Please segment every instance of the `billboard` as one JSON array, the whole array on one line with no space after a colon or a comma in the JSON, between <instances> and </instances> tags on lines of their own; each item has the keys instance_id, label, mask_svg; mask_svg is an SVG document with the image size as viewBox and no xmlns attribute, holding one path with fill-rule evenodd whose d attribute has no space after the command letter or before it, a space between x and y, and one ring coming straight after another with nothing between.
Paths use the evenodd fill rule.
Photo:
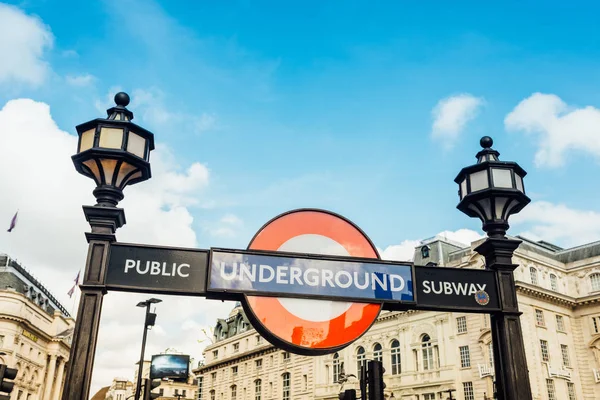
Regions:
<instances>
[{"instance_id":1,"label":"billboard","mask_svg":"<svg viewBox=\"0 0 600 400\"><path fill-rule=\"evenodd\" d=\"M165 354L152 356L150 372L150 379L168 378L176 380L188 380L190 357L187 355Z\"/></svg>"}]
</instances>

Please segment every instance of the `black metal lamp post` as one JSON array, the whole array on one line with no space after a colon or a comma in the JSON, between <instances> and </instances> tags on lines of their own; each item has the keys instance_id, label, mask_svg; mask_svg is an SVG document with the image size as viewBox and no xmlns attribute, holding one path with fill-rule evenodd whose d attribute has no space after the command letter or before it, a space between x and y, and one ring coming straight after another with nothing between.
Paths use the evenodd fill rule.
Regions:
<instances>
[{"instance_id":1,"label":"black metal lamp post","mask_svg":"<svg viewBox=\"0 0 600 400\"><path fill-rule=\"evenodd\" d=\"M491 314L491 329L493 340L494 360L498 399L503 400L530 400L532 397L520 320L513 272L517 265L512 263L512 256L520 244L521 240L509 239L505 236L509 227L508 218L522 210L530 201L524 192L523 178L527 174L516 162L503 162L498 159L499 153L491 148L493 142L487 135L481 139L480 143L483 148L477 155L477 163L462 169L454 181L459 184L459 193L460 201L457 208L469 216L481 219L484 231L488 234L488 239L474 250L485 257L486 268L496 272L502 311Z\"/></svg>"},{"instance_id":2,"label":"black metal lamp post","mask_svg":"<svg viewBox=\"0 0 600 400\"><path fill-rule=\"evenodd\" d=\"M120 92L115 95L115 106L107 110L108 117L89 121L76 127L79 138L77 152L72 158L77 171L93 179L97 186L93 193L97 201L96 206L83 206L84 214L91 227L91 232L85 233L89 245L83 281L80 286L81 294L77 317L77 322L73 337L70 358L62 400L79 400L89 398L89 393L103 297L106 292L105 285L105 274L109 245L116 240L115 235L116 230L125 224L124 210L116 207L119 201L123 199L123 189L127 186L147 180L151 177L149 155L154 148L154 139L152 133L131 122L133 115L126 107L131 99L126 93Z\"/></svg>"},{"instance_id":3,"label":"black metal lamp post","mask_svg":"<svg viewBox=\"0 0 600 400\"><path fill-rule=\"evenodd\" d=\"M152 304L156 304L162 302L162 300L154 298L151 298L143 302L138 303L137 307L147 308L146 309L144 327L143 334L141 352L139 363L138 373L136 385L135 398L137 400L140 398L142 378L142 375L144 359L146 341L148 329L150 326L154 326L156 318L156 314L150 312L150 308Z\"/></svg>"}]
</instances>

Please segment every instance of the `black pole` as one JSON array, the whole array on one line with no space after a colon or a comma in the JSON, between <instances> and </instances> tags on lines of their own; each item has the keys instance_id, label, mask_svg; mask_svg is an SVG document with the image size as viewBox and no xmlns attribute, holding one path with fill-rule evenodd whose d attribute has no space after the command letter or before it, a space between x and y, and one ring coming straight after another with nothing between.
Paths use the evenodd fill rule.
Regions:
<instances>
[{"instance_id":1,"label":"black pole","mask_svg":"<svg viewBox=\"0 0 600 400\"><path fill-rule=\"evenodd\" d=\"M485 257L486 268L496 272L498 288L501 306L501 311L491 314L491 330L493 342L494 361L497 398L501 400L532 400L532 396L520 319L521 312L519 311L513 272L517 265L512 263L512 256L520 244L520 240L509 239L504 237L489 238L474 250Z\"/></svg>"},{"instance_id":2,"label":"black pole","mask_svg":"<svg viewBox=\"0 0 600 400\"><path fill-rule=\"evenodd\" d=\"M96 206L83 206L85 216L91 227L91 232L86 233L86 237L89 244L86 264L80 289L81 293L77 316L65 381L64 390L62 396L62 400L77 400L89 398L92 373L102 307L103 297L106 292L105 283L106 268L110 244L116 240L115 231L126 223L123 208Z\"/></svg>"},{"instance_id":3,"label":"black pole","mask_svg":"<svg viewBox=\"0 0 600 400\"><path fill-rule=\"evenodd\" d=\"M139 363L138 373L136 385L135 400L139 400L140 396L141 388L141 382L145 350L146 340L148 328L147 321L148 323L148 316L150 312L150 307L152 303L148 302L146 304L146 310L144 322L143 338L142 340L141 353Z\"/></svg>"}]
</instances>

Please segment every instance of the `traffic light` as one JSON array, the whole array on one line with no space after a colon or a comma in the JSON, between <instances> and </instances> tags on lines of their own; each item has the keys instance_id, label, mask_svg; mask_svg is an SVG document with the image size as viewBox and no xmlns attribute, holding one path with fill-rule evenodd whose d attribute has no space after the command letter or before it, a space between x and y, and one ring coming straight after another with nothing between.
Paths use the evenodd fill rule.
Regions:
<instances>
[{"instance_id":1,"label":"traffic light","mask_svg":"<svg viewBox=\"0 0 600 400\"><path fill-rule=\"evenodd\" d=\"M384 400L384 389L386 385L383 380L383 375L385 371L381 362L372 360L368 362L367 370L368 392L368 400Z\"/></svg>"},{"instance_id":2,"label":"traffic light","mask_svg":"<svg viewBox=\"0 0 600 400\"><path fill-rule=\"evenodd\" d=\"M367 400L367 369L364 363L361 363L360 374L360 380L359 378L360 386L361 400Z\"/></svg>"},{"instance_id":3,"label":"traffic light","mask_svg":"<svg viewBox=\"0 0 600 400\"><path fill-rule=\"evenodd\" d=\"M14 382L10 382L15 379L18 373L18 369L8 368L5 364L0 364L0 400L10 400L10 394L12 391L14 386Z\"/></svg>"},{"instance_id":4,"label":"traffic light","mask_svg":"<svg viewBox=\"0 0 600 400\"><path fill-rule=\"evenodd\" d=\"M148 313L146 316L145 324L147 326L145 327L154 326L155 324L157 314L155 313Z\"/></svg>"},{"instance_id":5,"label":"traffic light","mask_svg":"<svg viewBox=\"0 0 600 400\"><path fill-rule=\"evenodd\" d=\"M161 382L159 379L155 380L145 379L144 386L144 395L143 399L145 400L149 400L156 399L161 396L157 393L152 393L152 390L160 386Z\"/></svg>"}]
</instances>

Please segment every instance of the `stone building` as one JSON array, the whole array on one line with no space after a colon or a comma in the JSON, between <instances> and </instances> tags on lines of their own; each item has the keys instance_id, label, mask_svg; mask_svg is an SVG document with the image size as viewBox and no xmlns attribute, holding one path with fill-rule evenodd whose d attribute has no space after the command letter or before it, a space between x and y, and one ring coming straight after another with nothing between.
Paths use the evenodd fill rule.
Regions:
<instances>
[{"instance_id":1,"label":"stone building","mask_svg":"<svg viewBox=\"0 0 600 400\"><path fill-rule=\"evenodd\" d=\"M198 400L336 399L342 389L358 388L357 380L351 376L343 385L338 382L342 372L356 375L360 364L369 359L381 359L385 368L386 395L395 399L416 400L446 399L451 389L455 398L467 400L493 398L494 374L489 317L483 314L414 311L404 312L382 312L376 322L367 333L353 344L333 355L314 357L299 356L279 350L261 338L249 324L241 308L237 304L228 318L217 321L214 331L214 343L205 348L204 355L205 361L194 370L199 380ZM600 248L600 242L564 249L542 241L536 242L521 238L523 242L515 254L514 262L518 264L515 275L529 373L534 400L587 400L600 399ZM414 264L445 267L484 268L483 258L473 251L481 240L468 247L441 237L435 237L424 241L415 249Z\"/></svg>"},{"instance_id":2,"label":"stone building","mask_svg":"<svg viewBox=\"0 0 600 400\"><path fill-rule=\"evenodd\" d=\"M74 325L74 321L66 310L45 287L17 262L11 259L6 255L0 254L0 363L19 370L11 396L11 400L59 400L65 379L65 369L68 362Z\"/></svg>"}]
</instances>

